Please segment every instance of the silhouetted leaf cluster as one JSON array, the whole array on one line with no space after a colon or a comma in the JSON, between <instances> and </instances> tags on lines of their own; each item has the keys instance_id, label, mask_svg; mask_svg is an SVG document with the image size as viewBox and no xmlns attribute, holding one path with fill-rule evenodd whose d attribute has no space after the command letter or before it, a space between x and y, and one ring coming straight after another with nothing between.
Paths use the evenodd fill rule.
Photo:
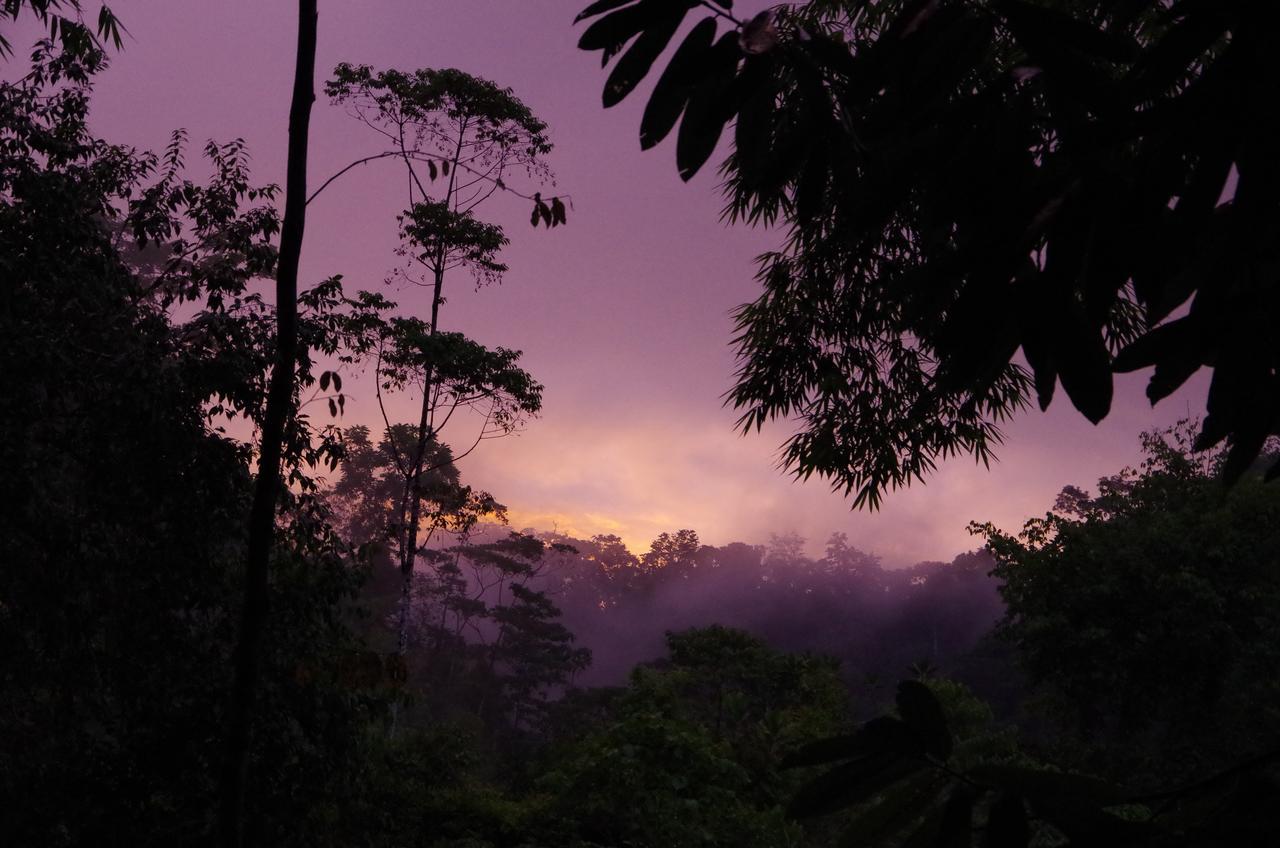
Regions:
<instances>
[{"instance_id":1,"label":"silhouetted leaf cluster","mask_svg":"<svg viewBox=\"0 0 1280 848\"><path fill-rule=\"evenodd\" d=\"M242 142L207 146L212 178L196 184L175 173L185 145L179 133L161 157L106 143L88 131L89 87L102 59L45 41L36 48L30 74L0 82L0 338L0 373L0 492L0 635L6 655L0 681L0 841L9 846L211 840L215 764L221 761L245 551L245 519L252 493L253 445L230 439L219 429L231 413L258 422L264 376L274 348L267 307L247 287L273 267L271 191L249 187ZM382 695L358 680L338 687L341 664L359 648L340 615L359 584L349 551L335 535L315 494L315 468L337 445L299 415L292 420L283 458L291 482L272 554L268 640L253 767L257 780L247 808L257 834L280 845L299 832L319 833L312 816L362 762L356 738L385 705ZM338 349L341 338L328 332L347 305L335 284L321 286L303 331ZM312 383L310 355L297 361L299 381Z\"/></svg>"},{"instance_id":2,"label":"silhouetted leaf cluster","mask_svg":"<svg viewBox=\"0 0 1280 848\"><path fill-rule=\"evenodd\" d=\"M1096 778L1001 757L975 756L973 743L955 745L941 703L927 684L908 679L897 686L897 716L886 715L866 723L854 734L811 742L782 761L785 768L838 764L806 783L791 800L788 814L804 819L852 810L839 844L854 846L970 846L978 833L989 848L1026 848L1033 844L1141 846L1194 846L1223 844L1222 839L1262 837L1270 824L1239 822L1240 805L1274 802L1278 787L1265 769L1278 755L1267 754L1204 781L1165 792L1140 794ZM1262 821L1270 823L1273 817L1263 812Z\"/></svg>"},{"instance_id":3,"label":"silhouetted leaf cluster","mask_svg":"<svg viewBox=\"0 0 1280 848\"><path fill-rule=\"evenodd\" d=\"M548 229L566 223L566 209L562 200L558 197L553 197L549 204L544 201L540 192L534 194L534 207L531 217L531 225L536 228L541 221Z\"/></svg>"},{"instance_id":4,"label":"silhouetted leaf cluster","mask_svg":"<svg viewBox=\"0 0 1280 848\"><path fill-rule=\"evenodd\" d=\"M1280 216L1272 199L1280 189L1267 128L1277 121L1277 67L1269 54L1269 11L1250 2L994 2L889 0L850 4L819 1L744 23L728 16L729 3L638 1L593 3L577 20L591 19L579 46L618 59L604 89L607 106L631 92L690 12L703 7L715 13L692 25L653 88L641 127L642 146L658 143L681 119L675 154L682 178L704 166L729 120L735 121L732 152L725 165L730 218L789 225L789 245L762 258L763 295L738 313L741 372L730 398L750 430L775 417L798 418L802 428L785 447L783 463L802 477L817 473L874 508L884 491L923 477L939 459L966 451L986 462L1002 421L1034 394L1044 409L1060 383L1075 408L1095 423L1110 412L1114 372L1155 366L1147 391L1152 403L1166 397L1203 366L1214 371L1199 447L1230 443L1226 479L1237 479L1280 425L1280 353L1272 327L1280 310L1275 272Z\"/></svg>"},{"instance_id":5,"label":"silhouetted leaf cluster","mask_svg":"<svg viewBox=\"0 0 1280 848\"><path fill-rule=\"evenodd\" d=\"M105 40L117 49L122 48L124 27L107 4L101 4L93 28L84 22L84 10L79 0L5 0L0 9L0 18L18 19L24 7L47 29L49 42L57 42L60 51L68 55L85 56L100 51ZM7 58L13 54L12 43L0 33L0 58ZM70 11L71 15L61 14L62 10Z\"/></svg>"},{"instance_id":6,"label":"silhouetted leaf cluster","mask_svg":"<svg viewBox=\"0 0 1280 848\"><path fill-rule=\"evenodd\" d=\"M987 539L1007 609L998 631L1014 646L1042 701L1052 705L1077 757L1091 768L1126 777L1134 785L1183 780L1236 763L1280 742L1280 711L1272 708L1273 668L1280 656L1280 626L1273 612L1280 604L1280 543L1274 530L1280 520L1280 494L1252 473L1224 496L1218 476L1226 451L1207 457L1188 453L1193 426L1185 425L1169 433L1147 434L1143 466L1100 480L1096 495L1071 486L1062 492L1052 513L1029 521L1016 537L985 524L970 528Z\"/></svg>"},{"instance_id":7,"label":"silhouetted leaf cluster","mask_svg":"<svg viewBox=\"0 0 1280 848\"><path fill-rule=\"evenodd\" d=\"M566 223L567 209L561 196L544 199L540 191L528 196L513 189L508 182L508 169L520 168L528 177L544 183L552 177L543 159L552 149L546 125L508 89L457 69L377 70L368 65L339 64L324 90L334 103L345 105L359 120L381 130L396 143L397 149L361 161L393 155L401 158L417 181L416 164L424 165L429 181L448 177L443 209L431 211L431 221L412 211L407 216L417 219L418 246L428 248L424 258L434 258L441 245L448 245L444 252L464 251L475 241L469 232L454 240L452 230L468 222L451 223L449 213L466 219L477 204L499 189L533 201L531 225L553 227ZM497 248L489 247L486 252L489 262ZM444 227L445 233L432 235L436 227ZM426 187L418 184L425 200ZM500 228L489 226L501 237Z\"/></svg>"}]
</instances>

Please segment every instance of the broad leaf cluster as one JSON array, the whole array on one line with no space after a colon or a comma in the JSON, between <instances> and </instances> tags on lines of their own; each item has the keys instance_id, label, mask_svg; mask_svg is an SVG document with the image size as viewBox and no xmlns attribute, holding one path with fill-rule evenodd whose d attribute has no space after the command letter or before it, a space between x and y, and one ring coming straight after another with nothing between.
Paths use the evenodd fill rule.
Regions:
<instances>
[{"instance_id":1,"label":"broad leaf cluster","mask_svg":"<svg viewBox=\"0 0 1280 848\"><path fill-rule=\"evenodd\" d=\"M586 8L581 47L618 58L604 90L607 105L631 92L692 10L712 12L691 27L655 85L641 126L642 145L656 144L680 121L675 153L685 179L709 160L726 125L733 121L733 149L724 166L730 218L788 225L788 245L761 259L762 296L738 312L741 370L730 398L749 430L776 416L797 419L802 427L784 450L784 464L802 477L816 473L873 507L884 491L923 477L940 458L967 451L986 461L1004 420L1034 394L1044 409L1060 385L1079 412L1096 423L1112 408L1113 372L1156 367L1147 392L1153 402L1168 396L1203 366L1214 370L1199 446L1230 443L1227 479L1236 479L1280 425L1279 353L1271 327L1279 310L1275 272L1280 216L1271 200L1280 188L1265 127L1275 122L1276 69L1267 52L1268 11L1249 2L919 2L813 3L741 23L729 14L730 2L603 1Z\"/></svg>"},{"instance_id":2,"label":"broad leaf cluster","mask_svg":"<svg viewBox=\"0 0 1280 848\"><path fill-rule=\"evenodd\" d=\"M960 703L934 693L956 694L942 681L905 680L897 686L897 714L872 719L853 734L820 740L798 749L783 762L789 767L833 766L802 787L790 803L789 814L803 819L849 811L839 844L869 846L970 846L977 834L990 848L1028 848L1032 845L1199 846L1238 844L1264 838L1273 819L1264 809L1251 821L1247 809L1275 792L1274 780L1266 776L1263 758L1175 789L1141 792L1086 775L1044 766L1017 752L1008 739L986 731L959 738L948 725L948 708Z\"/></svg>"},{"instance_id":3,"label":"broad leaf cluster","mask_svg":"<svg viewBox=\"0 0 1280 848\"><path fill-rule=\"evenodd\" d=\"M1253 472L1224 496L1219 477L1225 457L1198 457L1185 451L1191 440L1185 427L1168 434L1148 434L1144 465L1101 480L1096 495L1068 486L1048 515L1030 521L1016 537L987 524L973 527L990 545L1007 608L999 633L1017 647L1023 665L1070 738L1077 741L1075 755L1092 767L1129 775L1130 781L1184 780L1273 749L1280 740L1280 715L1273 707L1277 682L1271 670L1280 659L1280 580L1275 569L1280 556L1274 529L1280 518L1280 497Z\"/></svg>"},{"instance_id":4,"label":"broad leaf cluster","mask_svg":"<svg viewBox=\"0 0 1280 848\"><path fill-rule=\"evenodd\" d=\"M15 845L204 843L212 838L215 763L220 761L245 552L244 527L252 492L252 449L216 429L231 410L257 420L261 380L274 345L248 282L271 265L272 216L252 203L266 196L249 187L237 144L209 146L214 175L205 183L189 183L169 166L181 158L181 136L163 158L106 143L88 132L89 85L103 58L46 41L37 46L30 74L0 85L0 369L6 376L0 398L0 488L6 500L0 519L0 633L6 652L0 688L0 792L7 798L0 819L0 841ZM281 508L269 590L273 607L259 708L262 733L250 764L257 782L248 813L256 832L272 844L317 843L317 819L345 788L346 774L360 758L358 735L383 704L381 693L360 683L340 686L336 670L358 649L340 614L358 585L349 550L335 536L310 484L325 440L299 419L283 459L298 485ZM170 312L181 296L187 321Z\"/></svg>"}]
</instances>

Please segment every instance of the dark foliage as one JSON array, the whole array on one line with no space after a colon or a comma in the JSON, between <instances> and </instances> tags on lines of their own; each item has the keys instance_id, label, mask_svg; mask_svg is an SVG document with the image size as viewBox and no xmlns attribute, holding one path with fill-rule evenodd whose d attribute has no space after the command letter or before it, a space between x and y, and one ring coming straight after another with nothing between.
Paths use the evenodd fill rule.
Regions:
<instances>
[{"instance_id":1,"label":"dark foliage","mask_svg":"<svg viewBox=\"0 0 1280 848\"><path fill-rule=\"evenodd\" d=\"M620 58L605 88L606 106L626 95L679 27L672 22L699 8L713 13L691 29L653 89L641 131L642 145L656 144L680 121L675 154L686 180L708 162L727 123L734 121L732 152L724 165L730 219L787 223L790 243L761 259L762 296L738 312L740 371L730 398L748 431L775 417L797 417L803 426L784 448L784 464L802 477L817 473L873 508L885 491L924 477L938 459L967 451L986 462L1002 421L1034 395L1047 408L1059 382L1077 410L1096 423L1111 410L1113 373L1155 366L1147 392L1153 403L1167 396L1203 366L1214 371L1198 446L1231 445L1224 476L1235 481L1280 426L1280 350L1276 344L1279 175L1267 127L1276 123L1277 66L1270 56L1271 8L1253 2L1061 2L896 0L844 3L824 0L738 22L725 3L639 1L593 3L578 19L593 19L578 46Z\"/></svg>"},{"instance_id":2,"label":"dark foliage","mask_svg":"<svg viewBox=\"0 0 1280 848\"><path fill-rule=\"evenodd\" d=\"M536 784L555 798L550 808L575 836L567 844L695 846L704 845L766 846L797 843L803 833L782 816L782 803L794 784L777 769L783 750L842 727L846 698L831 661L815 657L780 654L744 632L714 627L667 634L668 657L635 670L627 687L614 695L588 733L571 735L561 742L550 771Z\"/></svg>"},{"instance_id":3,"label":"dark foliage","mask_svg":"<svg viewBox=\"0 0 1280 848\"><path fill-rule=\"evenodd\" d=\"M636 557L615 537L599 536L587 541L552 535L578 552L553 559L541 578L563 612L567 626L594 652L594 663L583 679L596 684L618 683L634 664L652 659L663 649L662 633L715 623L743 629L781 650L818 653L840 660L842 676L851 687L874 702L858 704L861 709L875 709L882 680L892 681L916 663L978 686L980 694L1008 705L1007 685L1017 688L1009 657L988 651L985 670L971 653L1003 613L995 582L987 575L994 563L985 553L964 554L950 563L926 562L904 569L884 569L877 557L850 546L846 534L833 534L821 559L804 556L802 539L793 535L774 536L768 547L734 543L723 546L702 545L692 530L660 534L645 554Z\"/></svg>"},{"instance_id":4,"label":"dark foliage","mask_svg":"<svg viewBox=\"0 0 1280 848\"><path fill-rule=\"evenodd\" d=\"M910 276L883 285L913 295L876 319L890 342L873 354L906 394L857 387L858 403L925 412L910 386L959 410L914 445L927 458L957 422L972 427L952 448L978 445L993 409L1017 400L1032 378L972 350L1012 391L994 407L965 410L964 355L976 279L968 263L986 228L1013 237L1006 203L1042 201L1035 292L1070 282L1068 299L994 318L993 350L1005 324L1078 307L1113 350L1137 335L1181 282L1164 274L1241 249L1220 288L1198 288L1191 311L1118 355L1121 366L1156 355L1156 381L1180 379L1166 360L1174 347L1216 367L1205 440L1224 427L1230 444L1210 457L1190 453L1190 435L1147 439L1148 463L1102 481L1096 496L1072 487L1018 538L983 526L991 550L893 571L837 533L815 560L797 535L709 547L691 529L662 534L639 556L611 535L583 541L486 530L480 521L505 515L492 496L465 486L427 403L422 423L387 424L381 436L312 420L309 404L339 418L358 365L371 359L378 392L433 385L440 410L479 403L488 435L512 431L540 409L541 389L508 351L436 329L440 276L456 262L498 275L502 231L432 202L420 183L401 222L406 258L426 268L435 291L431 321L389 316L395 304L369 292L347 297L337 276L299 292L293 355L261 290L279 272L277 188L251 184L243 141L206 144L207 181L189 179L182 131L160 156L108 144L87 130L91 83L123 29L105 7L91 26L76 0L4 0L0 21L30 13L44 27L25 76L0 83L0 837L2 845L207 845L214 840L246 566L246 529L262 445L227 434L237 423L263 433L272 363L287 375L279 442L282 486L267 558L260 678L247 750L244 840L255 845L483 848L790 846L1269 845L1277 831L1277 495L1241 463L1250 420L1227 412L1256 385L1222 344L1235 310L1266 283L1256 239L1268 227L1255 127L1232 122L1249 104L1222 95L1263 35L1242 31L1261 7L1180 2L1153 13L1151 3L1096 4L830 3L755 18L716 38L716 21L697 23L664 72L643 122L646 146L681 126L677 155L686 174L707 162L727 121L738 118L730 179L748 217L784 216L798 226L775 290L792 300L791 279L881 282L848 264L850 223L874 212L904 239L876 262ZM542 154L541 125L504 90L458 72L378 73L345 65L346 105L456 116L480 108L520 125L514 138L489 124L471 126L516 161ZM632 92L697 5L731 21L729 1L600 0L586 45L616 56L606 102ZM1078 406L1101 413L1089 372L1066 363L1083 338L1049 329L1034 378L1056 375ZM1169 268L1148 269L1151 231L1112 255L1114 233L1091 222L1110 198L1130 221L1177 240ZM1009 137L1042 132L1022 185L995 183L985 200L941 185L942 173L980 181L1026 158ZM390 154L429 181L458 174L458 131L451 158L409 142ZM1132 273L1134 288L1097 317L1099 273ZM1228 159L1241 176L1229 204L1204 201ZM1152 186L1179 194L1168 214L1131 206ZM937 154L936 131L962 139L948 159L908 168L911 155ZM580 690L593 649L608 675L622 686ZM974 131L1006 119L984 159L955 123ZM534 194L536 221L564 223L563 201ZM955 276L916 302L941 255ZM1001 728L966 680L1022 726ZM885 693L875 681L911 666L915 677ZM1204 218L1241 228L1210 244ZM857 135L867 162L834 155ZM830 395L843 372L836 367L815 383ZM1213 131L1186 123L1206 112L1221 119ZM812 327L841 324L826 302ZM1013 652L1036 688L1026 700ZM806 367L784 346L774 365ZM1059 265L1076 245L1086 270ZM1108 136L1132 112L1132 136ZM395 566L420 564L416 582Z\"/></svg>"},{"instance_id":5,"label":"dark foliage","mask_svg":"<svg viewBox=\"0 0 1280 848\"><path fill-rule=\"evenodd\" d=\"M853 812L840 842L845 845L897 845L968 846L979 833L982 845L992 848L1027 848L1032 845L1199 846L1266 842L1277 826L1273 807L1257 806L1275 798L1280 787L1267 769L1276 755L1253 759L1199 782L1163 791L1142 793L1098 779L1035 764L989 733L957 738L948 724L947 706L924 681L905 680L897 688L897 715L886 715L866 723L856 733L813 742L795 752L782 764L794 768L840 763L805 783L788 806L789 815L806 819L848 809ZM1256 808L1250 817L1240 817L1245 808Z\"/></svg>"},{"instance_id":6,"label":"dark foliage","mask_svg":"<svg viewBox=\"0 0 1280 848\"><path fill-rule=\"evenodd\" d=\"M12 845L189 844L209 838L213 824L214 779L222 753L251 485L249 450L215 431L214 422L229 413L258 419L261 399L245 386L261 385L270 357L269 322L244 286L272 268L276 219L268 209L246 206L273 193L248 187L240 143L208 147L215 175L205 187L178 177L183 148L181 135L162 159L93 139L84 126L90 81L105 59L95 47L73 53L47 40L37 46L30 75L0 86L0 333L4 391L0 395L0 487L7 501L0 520L0 638L5 646L0 709L0 840ZM315 818L343 791L341 775L358 755L360 727L379 710L380 696L370 687L344 685L335 670L358 648L341 621L342 605L356 589L355 571L308 487L310 467L328 455L304 421L292 420L286 445L287 472L298 487L282 511L268 592L272 610L257 713L261 734L247 765L255 788L246 817L253 840L275 844L318 844ZM178 298L200 301L196 317L176 324L167 309ZM309 360L299 364L299 381L313 382Z\"/></svg>"},{"instance_id":7,"label":"dark foliage","mask_svg":"<svg viewBox=\"0 0 1280 848\"><path fill-rule=\"evenodd\" d=\"M1224 496L1218 479L1226 457L1188 455L1189 427L1145 437L1147 457L1142 466L1099 481L1097 496L1068 486L1049 515L1029 522L1017 538L987 525L978 528L994 552L1008 610L999 633L1013 644L1049 712L1055 714L1065 736L1051 747L1057 759L1123 778L1132 785L1190 780L1280 745L1274 669L1280 660L1280 579L1276 527L1280 519L1280 494L1252 473Z\"/></svg>"}]
</instances>

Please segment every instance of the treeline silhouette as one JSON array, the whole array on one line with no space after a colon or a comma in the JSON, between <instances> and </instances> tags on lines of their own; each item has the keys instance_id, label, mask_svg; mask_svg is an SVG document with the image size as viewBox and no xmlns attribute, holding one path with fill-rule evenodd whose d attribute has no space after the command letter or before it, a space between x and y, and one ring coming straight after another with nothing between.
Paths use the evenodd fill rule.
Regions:
<instances>
[{"instance_id":1,"label":"treeline silhouette","mask_svg":"<svg viewBox=\"0 0 1280 848\"><path fill-rule=\"evenodd\" d=\"M831 535L822 558L805 556L805 540L794 534L772 535L768 544L703 545L692 529L660 534L643 554L633 553L617 535L598 535L585 539L529 528L518 534L503 526L485 525L473 529L464 543L427 553L435 566L424 570L417 588L413 644L439 647L445 628L462 641L485 642L496 637L490 618L512 586L539 593L578 647L590 653L560 684L578 686L621 685L634 667L662 656L668 632L716 624L749 632L780 651L826 655L839 661L844 682L856 692L885 687L914 667L945 674L973 686L987 699L1006 704L1017 679L1010 654L990 638L1004 610L992 572L996 562L984 550L961 554L950 562L922 562L908 568L884 568L878 557L850 545L844 532ZM394 588L385 562L369 582L386 606L391 603ZM496 555L496 550L522 551L531 561L519 562Z\"/></svg>"},{"instance_id":2,"label":"treeline silhouette","mask_svg":"<svg viewBox=\"0 0 1280 848\"><path fill-rule=\"evenodd\" d=\"M1230 336L1198 437L1187 427L1145 436L1143 463L1063 495L1020 531L975 524L984 551L892 571L837 533L816 558L792 535L762 545L705 546L692 530L674 530L634 553L618 540L506 532L500 500L465 484L441 431L454 408L480 407L483 437L514 431L540 408L541 386L517 365L519 354L437 328L444 273L468 261L481 282L501 272L502 229L459 209L457 177L469 131L498 146L488 164L517 161L537 185L545 129L508 90L462 72L339 66L329 94L368 122L418 121L387 155L413 182L399 253L433 292L431 320L408 316L378 293L347 294L337 276L307 286L277 312L262 285L291 278L300 231L282 260L277 187L252 183L244 141L204 145L205 181L190 177L183 131L158 155L96 138L87 121L93 86L122 30L108 9L93 19L73 0L0 4L0 20L34 16L41 33L23 73L0 81L0 677L0 843L7 846L190 845L553 848L1124 845L1179 846L1269 845L1280 831L1280 536L1280 491L1262 480L1274 460L1267 357L1244 357L1264 334L1236 333L1222 316L1270 290L1261 249L1236 269L1250 284L1212 306L1192 346L1156 339L1162 391L1185 380L1206 358L1182 354ZM1265 27L1243 28L1262 7L1182 2L1148 34L1139 80L1198 68L1215 90L1273 64L1248 60ZM999 22L975 5L876 3L870 39L939 36L937 8L989 28ZM344 420L347 382L364 372L376 393L408 392L417 420L386 423L380 436ZM994 410L963 407L915 446L914 463L983 446ZM662 49L647 33L659 3L601 0L603 48ZM1212 184L1234 157L1228 145L1191 162L1198 202L1143 206L1157 220L1175 214L1180 234L1214 212ZM696 171L719 130L696 117L726 77L707 90L669 77L664 96L695 115L680 160ZM1101 388L1063 358L1085 340L1071 335L1034 368L1038 392L1057 370L1076 405L1094 409ZM767 15L715 42L722 72L781 43ZM1231 236L1266 243L1268 205L1253 187ZM283 427L278 445L230 437L228 421ZM1060 71L1096 40L1076 26L1066 55L1032 39ZM1105 245L1104 231L1069 215L1054 236ZM563 225L566 206L533 190L534 224ZM873 453L895 459L866 496L905 471L891 437L877 438ZM1231 125L1254 166L1261 122ZM451 158L418 143L456 122ZM793 368L806 392L813 374L782 349L766 364ZM309 37L301 39L296 103L306 102ZM283 489L273 498L263 461L277 450ZM792 59L835 45L836 38L809 34ZM1127 27L1152 18L1150 3L1125 3ZM1010 2L1031 17L1023 33L1044 32L1044 10ZM633 55L613 98L642 77ZM1021 108L1039 97L1038 84L1012 90ZM1230 238L1180 261L1230 253ZM1248 100L1201 98L1230 112ZM1217 137L1200 121L1194 149ZM1276 170L1242 171L1248 187ZM826 82L787 79L816 94ZM1013 347L991 360L1002 375Z\"/></svg>"},{"instance_id":3,"label":"treeline silhouette","mask_svg":"<svg viewBox=\"0 0 1280 848\"><path fill-rule=\"evenodd\" d=\"M877 556L854 547L843 532L831 535L822 558L805 556L804 540L793 534L773 535L766 546L736 542L721 546L702 545L693 530L661 534L642 555L632 553L614 536L597 536L585 541L548 533L545 537L575 549L552 558L544 582L571 630L593 652L592 672L580 679L585 682L618 682L632 666L661 654L664 632L717 623L751 632L782 651L819 653L839 659L850 684L903 673L916 662L955 673L959 661L993 628L1003 611L991 571L995 562L983 552L964 553L950 562L922 562L909 568L885 569Z\"/></svg>"}]
</instances>

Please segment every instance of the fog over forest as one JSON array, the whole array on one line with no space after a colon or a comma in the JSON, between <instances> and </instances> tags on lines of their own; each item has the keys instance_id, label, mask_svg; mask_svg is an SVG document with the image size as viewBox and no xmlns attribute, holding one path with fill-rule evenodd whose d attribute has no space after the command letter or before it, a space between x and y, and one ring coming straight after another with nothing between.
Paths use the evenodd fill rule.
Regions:
<instances>
[{"instance_id":1,"label":"fog over forest","mask_svg":"<svg viewBox=\"0 0 1280 848\"><path fill-rule=\"evenodd\" d=\"M0 9L0 847L29 848L1202 848L1280 845L1280 189L1278 23L1271 5L1243 0L605 0L155 5L127 0L4 0Z\"/></svg>"},{"instance_id":2,"label":"fog over forest","mask_svg":"<svg viewBox=\"0 0 1280 848\"><path fill-rule=\"evenodd\" d=\"M833 534L821 559L805 557L805 540L794 534L771 534L767 546L733 542L723 546L701 545L695 531L684 530L662 535L641 555L628 550L616 536L595 536L590 541L525 528L522 533L569 549L549 551L527 584L547 593L561 610L563 620L578 644L591 650L592 664L573 678L576 685L621 685L634 666L663 657L666 632L716 624L742 629L785 651L823 654L841 660L841 675L854 687L868 685L868 676L885 683L919 664L971 683L968 675L982 674L970 652L993 629L1003 610L991 572L995 562L983 551L962 554L949 563L924 561L908 568L884 569L875 555L851 546L846 534ZM492 602L496 589L487 588L483 564L469 562L464 548L461 555L472 596ZM511 531L504 527L481 527L471 542L497 541Z\"/></svg>"}]
</instances>

